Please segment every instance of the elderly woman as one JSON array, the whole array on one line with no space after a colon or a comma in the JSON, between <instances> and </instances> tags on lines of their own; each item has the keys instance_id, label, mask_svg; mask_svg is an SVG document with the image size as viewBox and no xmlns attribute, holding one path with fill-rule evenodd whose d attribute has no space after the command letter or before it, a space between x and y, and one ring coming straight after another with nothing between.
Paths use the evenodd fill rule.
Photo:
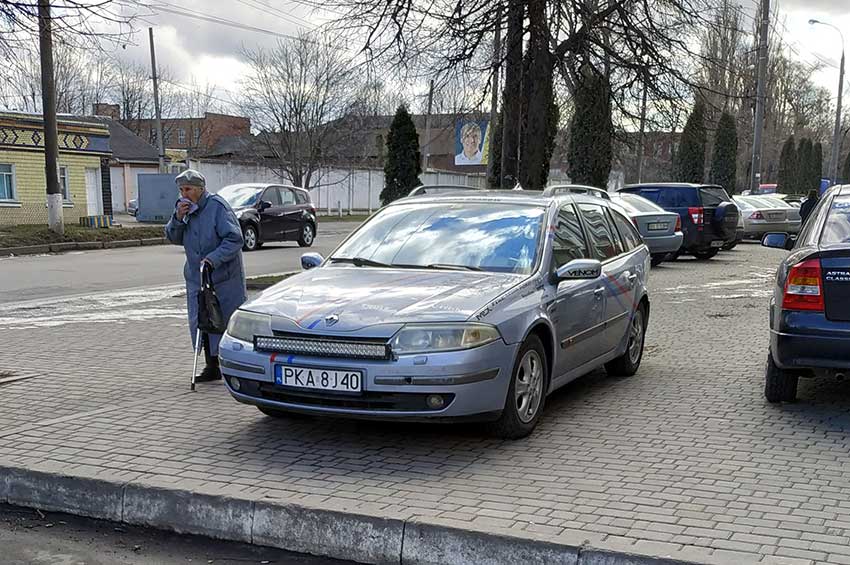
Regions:
<instances>
[{"instance_id":1,"label":"elderly woman","mask_svg":"<svg viewBox=\"0 0 850 565\"><path fill-rule=\"evenodd\" d=\"M227 320L246 299L245 278L241 253L243 238L239 223L229 204L222 198L206 191L204 177L195 170L187 170L177 176L176 183L181 195L174 212L165 229L166 237L174 244L183 245L186 256L184 276L186 282L189 323L194 346L198 321L198 296L201 286L200 266L204 262L212 271L212 281L217 293L224 318ZM221 379L218 361L219 334L204 334L203 339L206 361L206 366L195 381L202 382Z\"/></svg>"}]
</instances>

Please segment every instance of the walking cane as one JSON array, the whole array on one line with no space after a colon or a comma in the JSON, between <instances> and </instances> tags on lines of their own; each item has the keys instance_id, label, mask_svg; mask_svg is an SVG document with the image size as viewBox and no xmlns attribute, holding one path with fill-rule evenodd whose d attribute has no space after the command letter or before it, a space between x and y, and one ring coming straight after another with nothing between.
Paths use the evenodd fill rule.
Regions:
<instances>
[{"instance_id":1,"label":"walking cane","mask_svg":"<svg viewBox=\"0 0 850 565\"><path fill-rule=\"evenodd\" d=\"M195 391L195 383L197 372L197 364L200 351L202 347L201 331L199 326L196 332L195 347L193 366L190 385L190 390ZM203 274L206 263L202 262L200 268L201 279L203 282ZM200 311L197 317L199 319ZM200 300L199 302L199 308L200 306Z\"/></svg>"}]
</instances>

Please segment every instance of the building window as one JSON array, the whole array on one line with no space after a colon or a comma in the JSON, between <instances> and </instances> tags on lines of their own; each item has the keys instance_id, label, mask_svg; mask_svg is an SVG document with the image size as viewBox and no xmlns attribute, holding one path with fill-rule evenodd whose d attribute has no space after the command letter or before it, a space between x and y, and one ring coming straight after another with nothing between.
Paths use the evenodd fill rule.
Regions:
<instances>
[{"instance_id":1,"label":"building window","mask_svg":"<svg viewBox=\"0 0 850 565\"><path fill-rule=\"evenodd\" d=\"M157 134L157 130L151 128L150 133L151 145L156 146L158 143Z\"/></svg>"},{"instance_id":2,"label":"building window","mask_svg":"<svg viewBox=\"0 0 850 565\"><path fill-rule=\"evenodd\" d=\"M69 202L71 201L71 195L69 191L68 174L67 167L63 166L59 166L59 180L61 193L64 201Z\"/></svg>"},{"instance_id":3,"label":"building window","mask_svg":"<svg viewBox=\"0 0 850 565\"><path fill-rule=\"evenodd\" d=\"M15 200L15 183L13 166L9 164L0 164L0 201L5 200Z\"/></svg>"},{"instance_id":4,"label":"building window","mask_svg":"<svg viewBox=\"0 0 850 565\"><path fill-rule=\"evenodd\" d=\"M178 144L183 145L185 145L186 141L186 130L183 128L179 128L178 131Z\"/></svg>"},{"instance_id":5,"label":"building window","mask_svg":"<svg viewBox=\"0 0 850 565\"><path fill-rule=\"evenodd\" d=\"M194 145L196 146L200 146L201 132L200 128L196 128L198 129L194 129Z\"/></svg>"}]
</instances>

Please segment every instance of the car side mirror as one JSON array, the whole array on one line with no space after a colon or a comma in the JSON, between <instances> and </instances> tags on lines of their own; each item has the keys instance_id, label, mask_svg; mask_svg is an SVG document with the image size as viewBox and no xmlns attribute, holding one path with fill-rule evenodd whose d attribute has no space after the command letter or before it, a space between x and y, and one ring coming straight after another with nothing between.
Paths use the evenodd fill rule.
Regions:
<instances>
[{"instance_id":1,"label":"car side mirror","mask_svg":"<svg viewBox=\"0 0 850 565\"><path fill-rule=\"evenodd\" d=\"M572 280L587 280L599 278L602 272L602 265L599 260L589 259L575 259L570 261L555 271L555 277L557 281Z\"/></svg>"},{"instance_id":2,"label":"car side mirror","mask_svg":"<svg viewBox=\"0 0 850 565\"><path fill-rule=\"evenodd\" d=\"M765 234L762 239L762 245L766 247L789 250L793 248L796 238L790 237L785 233L778 233L774 232Z\"/></svg>"},{"instance_id":3,"label":"car side mirror","mask_svg":"<svg viewBox=\"0 0 850 565\"><path fill-rule=\"evenodd\" d=\"M258 206L259 211L263 211L268 209L272 207L272 203L269 201L262 200L264 201L260 201L259 205Z\"/></svg>"},{"instance_id":4,"label":"car side mirror","mask_svg":"<svg viewBox=\"0 0 850 565\"><path fill-rule=\"evenodd\" d=\"M312 252L310 253L306 253L301 256L301 265L303 270L309 270L317 267L321 265L324 261L323 256L318 253Z\"/></svg>"}]
</instances>

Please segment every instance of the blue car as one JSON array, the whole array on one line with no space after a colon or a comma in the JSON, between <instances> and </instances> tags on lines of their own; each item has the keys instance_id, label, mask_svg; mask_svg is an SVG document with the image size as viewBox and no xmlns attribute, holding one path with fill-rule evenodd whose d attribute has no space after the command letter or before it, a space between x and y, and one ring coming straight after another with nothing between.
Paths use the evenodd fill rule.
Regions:
<instances>
[{"instance_id":1,"label":"blue car","mask_svg":"<svg viewBox=\"0 0 850 565\"><path fill-rule=\"evenodd\" d=\"M383 208L344 241L327 259L312 253L302 256L305 272L281 282L240 308L232 319L220 346L221 369L231 396L273 417L292 412L389 420L490 420L494 434L507 438L524 437L536 427L549 394L577 378L604 365L610 374L633 375L640 365L650 308L646 284L650 266L650 253L631 221L601 198L577 195L546 196L523 191L457 191L405 198Z\"/></svg>"},{"instance_id":2,"label":"blue car","mask_svg":"<svg viewBox=\"0 0 850 565\"><path fill-rule=\"evenodd\" d=\"M785 233L769 233L763 237L763 246L792 249L778 269L774 294L770 302L770 347L766 368L765 398L770 402L793 401L796 397L799 376L824 377L850 375L850 184L832 189L824 195L805 223L797 239Z\"/></svg>"}]
</instances>

